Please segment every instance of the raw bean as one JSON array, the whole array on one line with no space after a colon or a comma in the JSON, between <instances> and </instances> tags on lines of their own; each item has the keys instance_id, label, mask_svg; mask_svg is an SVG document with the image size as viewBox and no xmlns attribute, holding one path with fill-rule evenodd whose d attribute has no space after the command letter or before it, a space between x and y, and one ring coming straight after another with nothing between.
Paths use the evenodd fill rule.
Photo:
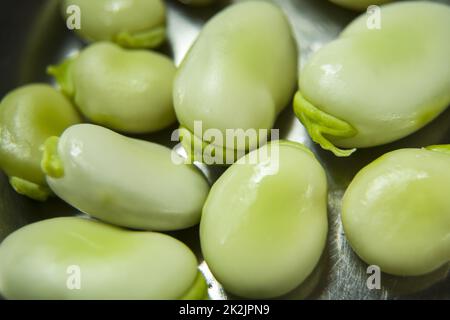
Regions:
<instances>
[{"instance_id":1,"label":"raw bean","mask_svg":"<svg viewBox=\"0 0 450 320\"><path fill-rule=\"evenodd\" d=\"M205 280L198 270L196 257L186 245L171 237L158 233L130 231L87 219L71 217L65 217L41 221L24 227L8 236L0 246L0 292L6 299L184 299L202 299L207 296Z\"/></svg>"},{"instance_id":2,"label":"raw bean","mask_svg":"<svg viewBox=\"0 0 450 320\"><path fill-rule=\"evenodd\" d=\"M182 63L177 73L174 86L174 105L178 120L187 131L195 134L194 125L196 121L201 121L204 130L217 129L222 133L223 141L211 141L207 138L196 136L207 144L211 144L213 148L234 150L238 148L233 142L226 139L226 130L250 130L271 129L277 116L289 103L295 90L297 74L297 47L287 18L277 6L266 2L250 1L233 5L218 14L207 23ZM258 139L251 139L240 148L250 150L258 147Z\"/></svg>"},{"instance_id":3,"label":"raw bean","mask_svg":"<svg viewBox=\"0 0 450 320\"><path fill-rule=\"evenodd\" d=\"M2 99L0 106L0 168L8 175L12 187L19 193L34 199L44 201L51 193L45 180L45 176L41 170L40 165L43 144L48 137L61 134L66 128L82 121L72 104L59 92L50 86L43 84L31 84L13 90Z\"/></svg>"},{"instance_id":4,"label":"raw bean","mask_svg":"<svg viewBox=\"0 0 450 320\"><path fill-rule=\"evenodd\" d=\"M368 28L367 15L359 17L345 29L339 38L319 50L306 65L300 74L300 90L295 99L294 110L311 135L312 139L325 149L330 150L338 156L349 156L357 148L373 147L398 140L424 127L446 109L450 102L450 70L449 66L450 46L450 6L428 2L400 2L381 7L381 28Z\"/></svg>"},{"instance_id":5,"label":"raw bean","mask_svg":"<svg viewBox=\"0 0 450 320\"><path fill-rule=\"evenodd\" d=\"M369 264L379 266L383 272L403 276L417 276L432 272L450 261L450 145L431 147L427 149L404 149L388 153L367 166L358 173L345 193L342 210L342 220L346 236L356 253Z\"/></svg>"},{"instance_id":6,"label":"raw bean","mask_svg":"<svg viewBox=\"0 0 450 320\"><path fill-rule=\"evenodd\" d=\"M192 166L184 164L178 165L183 159L164 146L123 136L103 127L87 124L69 127L59 139L55 137L48 139L42 163L43 170L47 175L48 184L55 194L78 209L94 217L113 224L138 229L164 231L188 228L199 223L201 210L209 190L209 185L199 170Z\"/></svg>"},{"instance_id":7,"label":"raw bean","mask_svg":"<svg viewBox=\"0 0 450 320\"><path fill-rule=\"evenodd\" d=\"M159 46L164 42L166 35L166 11L164 2L160 0L65 0L62 3L63 16L71 23L79 19L79 29L75 28L78 35L82 38L88 41L112 41L124 47L137 48L154 48ZM79 17L75 16L78 12L72 8L79 8Z\"/></svg>"},{"instance_id":8,"label":"raw bean","mask_svg":"<svg viewBox=\"0 0 450 320\"><path fill-rule=\"evenodd\" d=\"M327 182L324 170L311 152L301 144L283 141L271 143L249 154L230 167L212 188L204 207L200 228L200 235L202 251L208 265L214 275L227 291L244 298L271 298L280 296L296 288L310 275L320 258L325 246L327 234ZM259 153L259 159L250 160Z\"/></svg>"},{"instance_id":9,"label":"raw bean","mask_svg":"<svg viewBox=\"0 0 450 320\"><path fill-rule=\"evenodd\" d=\"M153 132L163 129L176 122L176 118L173 106L172 94L173 84L176 68L170 59L158 53L141 50L131 50L123 49L113 43L103 42L91 45L82 51L78 56L69 58L58 66L49 67L49 73L54 75L62 90L65 94L72 98L83 114L94 123L123 132L136 134Z\"/></svg>"}]
</instances>

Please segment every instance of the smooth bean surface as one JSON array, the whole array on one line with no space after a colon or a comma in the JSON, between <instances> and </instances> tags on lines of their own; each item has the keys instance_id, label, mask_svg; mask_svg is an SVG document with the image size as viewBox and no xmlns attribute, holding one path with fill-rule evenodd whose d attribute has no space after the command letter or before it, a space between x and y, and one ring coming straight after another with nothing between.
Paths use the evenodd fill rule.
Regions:
<instances>
[{"instance_id":1,"label":"smooth bean surface","mask_svg":"<svg viewBox=\"0 0 450 320\"><path fill-rule=\"evenodd\" d=\"M76 22L76 18L80 19L79 29L75 29L82 38L89 41L112 41L124 47L137 48L154 48L159 46L164 42L166 35L166 10L164 2L159 0L62 0L62 6L63 16L71 23ZM74 10L74 6L80 10ZM79 18L75 15L79 13Z\"/></svg>"},{"instance_id":2,"label":"smooth bean surface","mask_svg":"<svg viewBox=\"0 0 450 320\"><path fill-rule=\"evenodd\" d=\"M72 98L83 114L92 122L118 131L135 134L152 132L160 130L176 122L176 117L173 107L172 94L173 84L176 68L170 59L158 53L148 51L123 49L113 43L103 42L89 45L78 56L69 58L60 65L50 67L48 72L54 75L63 92Z\"/></svg>"},{"instance_id":3,"label":"smooth bean surface","mask_svg":"<svg viewBox=\"0 0 450 320\"><path fill-rule=\"evenodd\" d=\"M369 25L367 15L363 15L350 24L342 33L339 38L319 50L305 66L300 75L300 89L294 101L294 110L311 135L312 139L325 149L330 150L339 156L348 156L358 148L372 147L396 141L422 128L444 111L450 103L450 70L448 64L450 53L450 7L439 3L409 1L382 6L380 12L380 28Z\"/></svg>"},{"instance_id":4,"label":"smooth bean surface","mask_svg":"<svg viewBox=\"0 0 450 320\"><path fill-rule=\"evenodd\" d=\"M158 233L130 231L87 219L70 217L45 220L23 227L6 238L0 245L0 292L6 299L181 299L185 298L202 299L206 297L206 283L197 268L197 259L187 246L172 237Z\"/></svg>"},{"instance_id":5,"label":"smooth bean surface","mask_svg":"<svg viewBox=\"0 0 450 320\"><path fill-rule=\"evenodd\" d=\"M44 174L41 170L40 165L43 144L48 137L61 134L66 128L81 121L80 116L67 98L49 85L41 84L30 84L16 89L7 94L0 103L0 168L8 175L11 185L17 192L37 200L45 200L51 193L47 186Z\"/></svg>"},{"instance_id":6,"label":"smooth bean surface","mask_svg":"<svg viewBox=\"0 0 450 320\"><path fill-rule=\"evenodd\" d=\"M237 147L226 139L226 130L248 130L271 129L279 112L286 107L292 97L298 72L297 67L297 47L288 21L281 9L271 3L250 1L233 5L220 12L207 23L182 63L177 73L174 86L174 104L177 117L182 126L195 135L195 122L200 120L204 130L219 129L224 139L217 141L200 136L195 137L219 149L226 148L233 150ZM255 149L258 141L254 139L242 148Z\"/></svg>"},{"instance_id":7,"label":"smooth bean surface","mask_svg":"<svg viewBox=\"0 0 450 320\"><path fill-rule=\"evenodd\" d=\"M203 209L200 231L201 248L207 264L214 275L227 291L244 298L274 298L289 292L301 284L310 274L318 262L324 249L327 235L327 184L325 172L312 153L301 144L283 141L272 143L252 152L230 167L213 186ZM251 161L259 152L262 156L255 161Z\"/></svg>"},{"instance_id":8,"label":"smooth bean surface","mask_svg":"<svg viewBox=\"0 0 450 320\"><path fill-rule=\"evenodd\" d=\"M383 272L403 276L416 276L425 274L433 271L450 261L450 145L423 149L404 149L391 152L376 160L360 171L351 183L343 198L342 220L346 236L356 253L369 264L379 266Z\"/></svg>"},{"instance_id":9,"label":"smooth bean surface","mask_svg":"<svg viewBox=\"0 0 450 320\"><path fill-rule=\"evenodd\" d=\"M192 166L180 163L183 159L168 148L160 145L123 136L103 127L87 124L69 127L59 139L55 137L48 140L42 164L49 185L56 195L83 212L107 222L131 228L162 231L183 229L191 227L199 223L201 210L209 190L209 185L199 170Z\"/></svg>"}]
</instances>

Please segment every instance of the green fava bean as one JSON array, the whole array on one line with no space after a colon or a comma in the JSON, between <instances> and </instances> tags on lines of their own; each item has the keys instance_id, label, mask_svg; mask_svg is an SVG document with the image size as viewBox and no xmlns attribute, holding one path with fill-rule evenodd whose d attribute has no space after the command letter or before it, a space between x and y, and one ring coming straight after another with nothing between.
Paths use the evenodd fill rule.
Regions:
<instances>
[{"instance_id":1,"label":"green fava bean","mask_svg":"<svg viewBox=\"0 0 450 320\"><path fill-rule=\"evenodd\" d=\"M342 219L346 237L357 254L369 264L379 266L382 272L402 276L418 276L432 272L450 261L450 145L445 146L436 146L425 149L403 149L388 153L367 166L359 172L351 183L343 198Z\"/></svg>"},{"instance_id":2,"label":"green fava bean","mask_svg":"<svg viewBox=\"0 0 450 320\"><path fill-rule=\"evenodd\" d=\"M305 147L298 143L282 141L272 143L252 152L232 165L213 186L204 207L200 227L201 248L207 264L214 275L227 291L244 298L271 298L280 296L296 288L308 277L318 262L325 246L327 234L327 182L324 170L311 152ZM252 161L259 152L260 157Z\"/></svg>"},{"instance_id":3,"label":"green fava bean","mask_svg":"<svg viewBox=\"0 0 450 320\"><path fill-rule=\"evenodd\" d=\"M24 227L8 236L0 246L0 293L7 299L179 299L203 299L207 297L207 286L197 267L197 259L187 246L172 237L158 233L129 231L88 219L68 217L41 221Z\"/></svg>"},{"instance_id":4,"label":"green fava bean","mask_svg":"<svg viewBox=\"0 0 450 320\"><path fill-rule=\"evenodd\" d=\"M330 0L330 1L343 7L355 10L364 10L373 5L379 5L387 3L393 0Z\"/></svg>"},{"instance_id":5,"label":"green fava bean","mask_svg":"<svg viewBox=\"0 0 450 320\"><path fill-rule=\"evenodd\" d=\"M172 61L161 54L142 50L129 50L123 49L111 43L104 42L91 45L82 51L78 56L70 58L57 67L49 67L49 73L54 75L63 92L74 99L75 103L83 114L94 123L116 130L128 133L146 133L161 130L177 121L173 107L172 95L173 81L176 69Z\"/></svg>"},{"instance_id":6,"label":"green fava bean","mask_svg":"<svg viewBox=\"0 0 450 320\"><path fill-rule=\"evenodd\" d=\"M45 180L45 176L41 170L40 163L42 156L42 146L48 137L61 134L66 128L81 121L80 117L68 99L52 87L42 84L32 84L15 89L5 96L0 104L0 167L9 177L12 187L19 193L34 199L44 201L51 193Z\"/></svg>"},{"instance_id":7,"label":"green fava bean","mask_svg":"<svg viewBox=\"0 0 450 320\"><path fill-rule=\"evenodd\" d=\"M128 138L103 127L87 124L69 127L60 138L52 137L47 140L42 165L43 170L47 175L47 182L56 195L78 209L101 220L118 225L138 229L164 231L188 228L199 223L201 210L209 190L209 185L201 173L192 166L181 163L185 160L166 147L145 141Z\"/></svg>"},{"instance_id":8,"label":"green fava bean","mask_svg":"<svg viewBox=\"0 0 450 320\"><path fill-rule=\"evenodd\" d=\"M450 53L450 7L442 4L426 2L403 2L382 6L380 11L381 21L380 29L368 27L367 16L362 16L349 25L342 33L340 37L318 51L305 66L300 75L300 90L294 100L294 110L311 135L312 139L325 149L330 150L338 156L349 156L357 148L372 147L392 142L404 137L424 127L446 109L450 102L450 70L447 66Z\"/></svg>"},{"instance_id":9,"label":"green fava bean","mask_svg":"<svg viewBox=\"0 0 450 320\"><path fill-rule=\"evenodd\" d=\"M287 18L277 6L266 2L249 1L233 5L222 11L207 23L177 71L174 87L174 108L181 126L196 136L189 140L199 139L215 148L234 151L237 146L225 138L221 141L212 141L198 135L195 129L195 122L200 121L204 131L211 129L219 130L222 136L226 137L226 130L248 130L271 129L277 116L292 98L297 75L297 47ZM259 141L252 140L242 148L249 150L256 148Z\"/></svg>"},{"instance_id":10,"label":"green fava bean","mask_svg":"<svg viewBox=\"0 0 450 320\"><path fill-rule=\"evenodd\" d=\"M77 33L84 39L90 41L112 41L124 47L135 48L154 48L159 46L165 41L166 33L166 10L163 0L62 0L62 6L63 14L67 21L68 26L73 24ZM79 27L75 24L79 18Z\"/></svg>"}]
</instances>

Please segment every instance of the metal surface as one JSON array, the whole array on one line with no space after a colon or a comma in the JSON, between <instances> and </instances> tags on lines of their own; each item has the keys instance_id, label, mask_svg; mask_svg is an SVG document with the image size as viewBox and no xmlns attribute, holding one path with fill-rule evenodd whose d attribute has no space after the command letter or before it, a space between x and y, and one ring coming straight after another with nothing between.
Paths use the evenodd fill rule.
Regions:
<instances>
[{"instance_id":1,"label":"metal surface","mask_svg":"<svg viewBox=\"0 0 450 320\"><path fill-rule=\"evenodd\" d=\"M348 159L337 158L312 143L303 127L294 116L290 106L280 116L276 125L281 131L281 137L304 143L312 149L327 171L329 184L329 228L328 243L321 261L314 272L302 286L283 298L294 299L306 298L313 299L386 299L407 298L430 299L450 299L450 286L449 265L425 277L405 278L382 274L382 290L369 290L366 285L367 277L367 265L358 259L346 241L340 220L340 206L342 195L353 177L362 167L386 152L405 147L417 147L450 142L450 109L431 124L417 133L393 144L359 151ZM42 1L34 0L2 0L0 16L0 42L2 46L0 64L1 69L0 84L0 96L19 85L33 82L50 80L45 74L45 69L48 64L57 62L63 57L84 45L79 39L65 28L64 21L60 18L57 0ZM301 48L301 64L305 62L312 53L336 37L342 28L355 17L356 13L340 8L324 0L277 0L289 17ZM10 187L5 176L0 173L0 240L16 229L28 223L49 217L76 214L75 210L56 198L41 204L17 195ZM175 1L166 1L169 8L169 42L161 51L172 56L179 63L205 22L228 3L206 8L193 9L182 5ZM172 234L189 244L201 259L197 228ZM208 278L211 298L216 299L230 298L210 275L205 264L201 263L201 268ZM143 138L168 145L173 128ZM212 168L202 168L212 183L221 174L222 169Z\"/></svg>"}]
</instances>

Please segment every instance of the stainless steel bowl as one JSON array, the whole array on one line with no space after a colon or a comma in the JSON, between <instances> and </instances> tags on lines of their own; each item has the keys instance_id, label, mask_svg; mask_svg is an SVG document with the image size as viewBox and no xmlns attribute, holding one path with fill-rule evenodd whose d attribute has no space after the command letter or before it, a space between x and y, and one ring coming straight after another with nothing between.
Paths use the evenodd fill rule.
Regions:
<instances>
[{"instance_id":1,"label":"stainless steel bowl","mask_svg":"<svg viewBox=\"0 0 450 320\"><path fill-rule=\"evenodd\" d=\"M302 142L312 149L327 171L329 184L329 232L326 250L317 268L302 286L283 298L290 299L308 298L313 299L392 299L403 298L426 299L450 299L450 288L449 265L427 276L406 278L382 275L382 288L378 290L369 290L366 283L368 277L366 264L353 253L345 238L340 219L340 208L342 195L355 174L364 166L386 152L405 147L419 147L442 143L450 143L450 109L432 123L420 131L398 142L381 147L360 150L348 159L338 158L321 149L310 140L304 128L294 116L290 106L280 116L276 125L280 130L282 138ZM71 52L84 46L83 42L65 28L65 22L61 19L57 0L2 0L0 15L1 70L0 83L0 97L17 86L32 82L51 81L45 74L47 64L55 63ZM312 53L336 37L343 27L358 14L338 7L325 0L276 0L289 16L301 48L301 63L305 62ZM16 194L10 187L5 176L0 173L0 240L18 228L32 222L55 216L81 214L58 199L52 199L45 203L38 203ZM175 62L179 63L205 22L228 3L227 1L209 8L189 8L173 0L167 1L170 41L160 50L174 58ZM190 245L197 254L201 263L200 267L208 279L210 296L214 299L234 298L227 294L213 278L202 259L198 239L198 227L172 234ZM172 129L140 138L169 145ZM204 171L212 183L222 173L224 169L204 167Z\"/></svg>"}]
</instances>

